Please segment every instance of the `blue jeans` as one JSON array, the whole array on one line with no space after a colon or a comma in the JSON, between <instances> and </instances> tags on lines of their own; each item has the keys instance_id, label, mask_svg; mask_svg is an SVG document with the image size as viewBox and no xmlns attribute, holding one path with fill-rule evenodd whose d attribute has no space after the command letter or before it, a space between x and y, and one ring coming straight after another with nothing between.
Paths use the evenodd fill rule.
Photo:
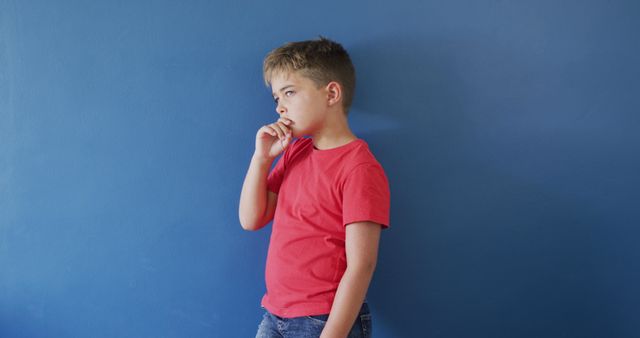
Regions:
<instances>
[{"instance_id":1,"label":"blue jeans","mask_svg":"<svg viewBox=\"0 0 640 338\"><path fill-rule=\"evenodd\" d=\"M329 314L297 317L293 318L283 318L275 315L266 310L257 332L256 338L318 338L320 335L328 319ZM366 301L362 306L360 311L347 338L370 338L372 325L371 322L371 315Z\"/></svg>"}]
</instances>

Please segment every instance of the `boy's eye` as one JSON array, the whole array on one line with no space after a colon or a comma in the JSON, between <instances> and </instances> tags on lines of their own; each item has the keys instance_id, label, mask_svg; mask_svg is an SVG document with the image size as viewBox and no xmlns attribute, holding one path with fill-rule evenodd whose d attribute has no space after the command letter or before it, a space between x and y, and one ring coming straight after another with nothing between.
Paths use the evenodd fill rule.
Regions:
<instances>
[{"instance_id":1,"label":"boy's eye","mask_svg":"<svg viewBox=\"0 0 640 338\"><path fill-rule=\"evenodd\" d=\"M279 100L279 98L275 97L274 98L274 102L277 104ZM294 93L294 91L287 91L286 90L285 95L288 95L290 93Z\"/></svg>"}]
</instances>

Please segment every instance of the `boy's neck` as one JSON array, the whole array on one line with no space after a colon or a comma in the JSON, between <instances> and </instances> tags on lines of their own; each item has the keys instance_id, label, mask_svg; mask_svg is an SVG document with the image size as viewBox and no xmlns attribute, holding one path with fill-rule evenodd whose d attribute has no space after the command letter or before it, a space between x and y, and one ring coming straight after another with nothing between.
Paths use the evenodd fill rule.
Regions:
<instances>
[{"instance_id":1,"label":"boy's neck","mask_svg":"<svg viewBox=\"0 0 640 338\"><path fill-rule=\"evenodd\" d=\"M335 148L346 144L358 138L349 128L347 116L342 112L337 112L339 113L329 115L329 117L325 123L325 127L313 135L311 135L313 142L314 148L320 150L325 150Z\"/></svg>"}]
</instances>

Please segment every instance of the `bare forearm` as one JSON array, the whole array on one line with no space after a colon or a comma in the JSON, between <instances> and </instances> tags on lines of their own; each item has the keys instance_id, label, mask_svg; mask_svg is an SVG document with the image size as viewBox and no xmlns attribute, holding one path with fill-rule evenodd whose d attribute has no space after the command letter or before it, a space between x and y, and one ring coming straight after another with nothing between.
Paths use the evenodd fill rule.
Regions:
<instances>
[{"instance_id":1,"label":"bare forearm","mask_svg":"<svg viewBox=\"0 0 640 338\"><path fill-rule=\"evenodd\" d=\"M336 293L329 317L324 329L320 337L323 338L345 338L350 331L357 317L365 298L373 273L373 269L351 269L347 268L342 278Z\"/></svg>"},{"instance_id":2,"label":"bare forearm","mask_svg":"<svg viewBox=\"0 0 640 338\"><path fill-rule=\"evenodd\" d=\"M263 158L254 154L253 156L244 181L240 198L239 211L239 217L242 227L246 230L255 230L261 226L261 221L266 209L267 199L267 177L269 169L274 159Z\"/></svg>"}]
</instances>

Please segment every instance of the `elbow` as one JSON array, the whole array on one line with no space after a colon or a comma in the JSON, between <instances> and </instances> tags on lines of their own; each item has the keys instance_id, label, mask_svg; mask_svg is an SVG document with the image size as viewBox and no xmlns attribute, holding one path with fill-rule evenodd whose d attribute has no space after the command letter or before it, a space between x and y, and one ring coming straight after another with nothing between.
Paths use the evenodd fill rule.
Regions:
<instances>
[{"instance_id":1,"label":"elbow","mask_svg":"<svg viewBox=\"0 0 640 338\"><path fill-rule=\"evenodd\" d=\"M246 220L241 217L240 218L240 224L243 230L248 231L254 231L258 230L262 228L262 226L256 222L251 222Z\"/></svg>"},{"instance_id":2,"label":"elbow","mask_svg":"<svg viewBox=\"0 0 640 338\"><path fill-rule=\"evenodd\" d=\"M370 276L372 276L374 274L376 267L376 263L374 262L370 264L366 266L365 265L364 271Z\"/></svg>"},{"instance_id":3,"label":"elbow","mask_svg":"<svg viewBox=\"0 0 640 338\"><path fill-rule=\"evenodd\" d=\"M375 261L371 261L369 262L358 262L358 264L351 264L347 266L347 270L354 274L364 276L371 276L374 274L376 267L376 263Z\"/></svg>"},{"instance_id":4,"label":"elbow","mask_svg":"<svg viewBox=\"0 0 640 338\"><path fill-rule=\"evenodd\" d=\"M256 228L249 223L241 219L240 220L240 224L243 230L248 231L254 231L255 229Z\"/></svg>"},{"instance_id":5,"label":"elbow","mask_svg":"<svg viewBox=\"0 0 640 338\"><path fill-rule=\"evenodd\" d=\"M254 231L258 229L257 227L253 226L251 226L245 225L241 223L241 226L243 230L248 231Z\"/></svg>"},{"instance_id":6,"label":"elbow","mask_svg":"<svg viewBox=\"0 0 640 338\"><path fill-rule=\"evenodd\" d=\"M246 231L253 231L253 228L246 225L242 222L240 222L242 229Z\"/></svg>"},{"instance_id":7,"label":"elbow","mask_svg":"<svg viewBox=\"0 0 640 338\"><path fill-rule=\"evenodd\" d=\"M243 217L242 212L239 212L239 221L241 226L243 230L249 231L253 229L252 228L250 225L250 224L246 219L246 217Z\"/></svg>"},{"instance_id":8,"label":"elbow","mask_svg":"<svg viewBox=\"0 0 640 338\"><path fill-rule=\"evenodd\" d=\"M243 211L242 205L241 205L238 211L238 215L240 224L243 230L250 231L251 231L255 230L254 221L251 220L251 217L247 217L249 216Z\"/></svg>"},{"instance_id":9,"label":"elbow","mask_svg":"<svg viewBox=\"0 0 640 338\"><path fill-rule=\"evenodd\" d=\"M253 213L244 212L241 207L238 212L239 221L242 228L247 231L255 231L261 229L269 222L264 219L266 217Z\"/></svg>"}]
</instances>

